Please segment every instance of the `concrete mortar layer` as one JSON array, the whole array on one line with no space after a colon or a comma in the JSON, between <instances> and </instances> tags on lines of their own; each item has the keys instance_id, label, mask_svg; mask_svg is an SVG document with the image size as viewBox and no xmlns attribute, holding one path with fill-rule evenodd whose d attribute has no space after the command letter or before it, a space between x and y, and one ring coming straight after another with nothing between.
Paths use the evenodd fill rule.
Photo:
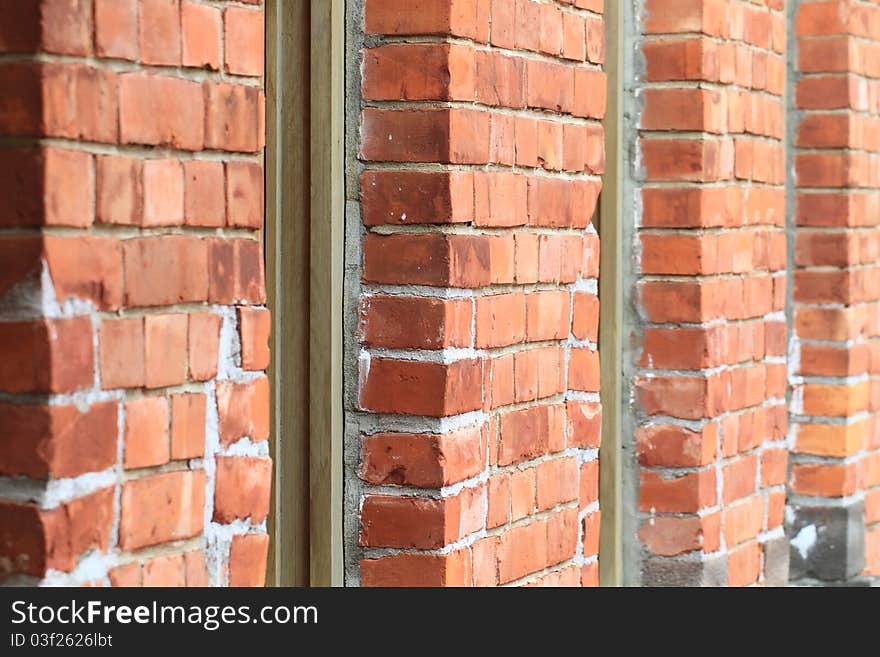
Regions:
<instances>
[{"instance_id":1,"label":"concrete mortar layer","mask_svg":"<svg viewBox=\"0 0 880 657\"><path fill-rule=\"evenodd\" d=\"M622 505L632 511L622 513L622 569L623 585L638 586L641 582L641 567L644 551L636 537L638 532L640 519L634 510L638 508L640 476L635 443L636 430L646 419L637 403L634 383L637 370L637 356L642 350L644 321L639 308L637 287L641 248L638 231L642 213L642 199L639 184L646 176L640 159L639 130L644 104L640 86L646 69L646 62L641 47L646 0L631 0L623 2L625 34L621 42L635 44L624 48L622 77L623 83L622 118L624 139L621 170L623 174L621 182L624 215L618 219L622 222L622 247L624 251L621 263L623 295L622 386L623 411L621 421L621 459Z\"/></svg>"},{"instance_id":2,"label":"concrete mortar layer","mask_svg":"<svg viewBox=\"0 0 880 657\"><path fill-rule=\"evenodd\" d=\"M359 147L360 114L363 106L361 91L362 66L361 51L364 45L364 0L347 0L345 10L345 166L345 224L343 340L344 450L343 502L344 506L344 581L347 586L360 586L359 561L362 553L358 545L359 523L363 485L357 473L361 456L360 436L369 417L358 412L359 364L360 346L358 342L359 306L362 289L361 282L362 244L365 232L361 216L359 185L359 178L364 167L358 157Z\"/></svg>"}]
</instances>

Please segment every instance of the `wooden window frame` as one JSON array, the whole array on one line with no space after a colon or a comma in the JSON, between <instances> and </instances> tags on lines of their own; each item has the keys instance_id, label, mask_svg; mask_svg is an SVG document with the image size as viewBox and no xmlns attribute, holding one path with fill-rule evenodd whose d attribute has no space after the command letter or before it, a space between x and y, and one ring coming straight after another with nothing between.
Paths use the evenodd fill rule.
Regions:
<instances>
[{"instance_id":1,"label":"wooden window frame","mask_svg":"<svg viewBox=\"0 0 880 657\"><path fill-rule=\"evenodd\" d=\"M268 304L273 316L272 361L269 372L272 391L272 433L270 448L275 466L269 526L270 544L267 584L271 586L340 586L343 582L343 420L342 361L344 218L344 0L266 0L266 220L265 237Z\"/></svg>"}]
</instances>

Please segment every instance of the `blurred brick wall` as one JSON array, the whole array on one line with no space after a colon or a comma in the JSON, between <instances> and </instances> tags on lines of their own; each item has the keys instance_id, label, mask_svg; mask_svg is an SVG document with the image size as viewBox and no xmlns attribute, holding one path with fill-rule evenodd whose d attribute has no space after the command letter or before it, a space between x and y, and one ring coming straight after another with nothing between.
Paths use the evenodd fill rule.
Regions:
<instances>
[{"instance_id":1,"label":"blurred brick wall","mask_svg":"<svg viewBox=\"0 0 880 657\"><path fill-rule=\"evenodd\" d=\"M880 407L880 232L880 166L880 6L875 2L851 1L798 2L791 12L797 35L796 75L792 87L796 197L793 220L795 236L792 341L792 415L795 426L789 484L790 533L793 538L792 577L842 581L863 575L880 576L880 437L876 414Z\"/></svg>"},{"instance_id":2,"label":"blurred brick wall","mask_svg":"<svg viewBox=\"0 0 880 657\"><path fill-rule=\"evenodd\" d=\"M642 584L715 585L785 584L789 549L782 531L786 472L786 277L784 107L786 19L783 0L748 2L741 0L646 0L639 25L645 74L635 85L643 102L637 149L641 207L636 210L639 248L635 269L641 322L633 412L637 416L636 450L641 472L637 511L640 515L637 539L644 558L638 568Z\"/></svg>"}]
</instances>

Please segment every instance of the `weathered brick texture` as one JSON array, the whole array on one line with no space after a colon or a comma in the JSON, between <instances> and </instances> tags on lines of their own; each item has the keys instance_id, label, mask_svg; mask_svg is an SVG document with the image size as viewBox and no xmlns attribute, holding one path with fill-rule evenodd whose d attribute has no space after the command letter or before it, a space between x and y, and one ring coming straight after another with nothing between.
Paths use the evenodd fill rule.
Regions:
<instances>
[{"instance_id":1,"label":"weathered brick texture","mask_svg":"<svg viewBox=\"0 0 880 657\"><path fill-rule=\"evenodd\" d=\"M592 0L436 0L414 4L401 0L367 0L364 4L359 152L361 167L358 183L363 235L359 306L359 384L349 412L350 439L359 444L359 461L350 472L360 511L349 547L360 558L351 561L348 581L365 585L493 586L509 584L592 585L598 584L598 453L600 429L597 282L600 244L593 223L604 165L605 96L603 2Z\"/></svg>"},{"instance_id":2,"label":"weathered brick texture","mask_svg":"<svg viewBox=\"0 0 880 657\"><path fill-rule=\"evenodd\" d=\"M7 147L0 149L0 262L0 560L0 578L70 584L157 585L262 585L267 546L265 523L272 464L268 458L268 330L260 229L263 215L263 4L177 0L0 0L0 134Z\"/></svg>"},{"instance_id":3,"label":"weathered brick texture","mask_svg":"<svg viewBox=\"0 0 880 657\"><path fill-rule=\"evenodd\" d=\"M880 576L880 442L876 414L880 407L880 364L877 359L880 347L880 230L880 197L876 189L880 185L878 123L880 119L880 59L880 8L875 2L848 1L798 2L796 14L797 55L793 97L795 137L794 182L796 186L793 315L791 348L792 412L794 426L789 491L792 548L792 576L844 581L862 575Z\"/></svg>"},{"instance_id":4,"label":"weathered brick texture","mask_svg":"<svg viewBox=\"0 0 880 657\"><path fill-rule=\"evenodd\" d=\"M784 107L786 21L783 0L748 2L741 0L646 0L640 26L645 75L637 82L641 103L637 182L641 206L637 213L638 256L635 264L640 318L637 377L634 383L635 442L639 465L638 542L643 555L641 565L635 564L642 584L713 585L779 584L777 559L787 559L787 551L776 549L783 538L786 461L786 279Z\"/></svg>"}]
</instances>

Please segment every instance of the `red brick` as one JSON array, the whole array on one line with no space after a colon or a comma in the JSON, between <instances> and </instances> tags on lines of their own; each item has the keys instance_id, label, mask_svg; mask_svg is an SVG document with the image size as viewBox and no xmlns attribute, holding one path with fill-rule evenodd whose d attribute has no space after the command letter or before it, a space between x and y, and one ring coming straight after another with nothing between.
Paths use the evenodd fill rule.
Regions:
<instances>
[{"instance_id":1,"label":"red brick","mask_svg":"<svg viewBox=\"0 0 880 657\"><path fill-rule=\"evenodd\" d=\"M147 560L143 563L142 578L142 586L147 587L181 587L185 585L185 575L183 555L166 555Z\"/></svg>"},{"instance_id":2,"label":"red brick","mask_svg":"<svg viewBox=\"0 0 880 657\"><path fill-rule=\"evenodd\" d=\"M260 89L249 86L209 82L205 84L204 99L206 115L205 128L205 147L230 151L256 152L263 147L265 130L263 110L264 97Z\"/></svg>"},{"instance_id":3,"label":"red brick","mask_svg":"<svg viewBox=\"0 0 880 657\"><path fill-rule=\"evenodd\" d=\"M144 477L126 482L122 489L119 536L120 548L128 550L196 536L202 532L204 522L205 474L203 470L171 472Z\"/></svg>"},{"instance_id":4,"label":"red brick","mask_svg":"<svg viewBox=\"0 0 880 657\"><path fill-rule=\"evenodd\" d=\"M67 319L11 322L0 322L0 390L13 393L36 392L67 393L75 391L92 385L94 376L91 322L87 316Z\"/></svg>"},{"instance_id":5,"label":"red brick","mask_svg":"<svg viewBox=\"0 0 880 657\"><path fill-rule=\"evenodd\" d=\"M193 160L183 162L184 190L184 219L186 224L194 226L221 227L226 224L226 206L224 192L225 186L224 167L222 162Z\"/></svg>"},{"instance_id":6,"label":"red brick","mask_svg":"<svg viewBox=\"0 0 880 657\"><path fill-rule=\"evenodd\" d=\"M378 434L364 437L362 447L363 452L360 475L367 482L379 485L403 485L430 488L439 488L477 475L483 468L480 431L476 428L471 428L440 435L412 434Z\"/></svg>"},{"instance_id":7,"label":"red brick","mask_svg":"<svg viewBox=\"0 0 880 657\"><path fill-rule=\"evenodd\" d=\"M270 360L269 341L271 329L271 314L267 309L253 308L239 308L239 320L241 347L242 369L254 371L265 370L269 365Z\"/></svg>"},{"instance_id":8,"label":"red brick","mask_svg":"<svg viewBox=\"0 0 880 657\"><path fill-rule=\"evenodd\" d=\"M189 377L196 381L204 381L214 378L218 372L219 352L219 343L222 320L221 316L211 313L193 313L189 315L187 337L189 356Z\"/></svg>"},{"instance_id":9,"label":"red brick","mask_svg":"<svg viewBox=\"0 0 880 657\"><path fill-rule=\"evenodd\" d=\"M206 108L201 85L195 82L166 76L148 75L141 73L126 73L119 76L119 120L121 142L129 144L144 144L194 150L215 146L206 134L205 122Z\"/></svg>"},{"instance_id":10,"label":"red brick","mask_svg":"<svg viewBox=\"0 0 880 657\"><path fill-rule=\"evenodd\" d=\"M145 386L149 388L160 388L185 383L187 376L186 368L187 358L187 315L179 313L170 315L149 315L144 318Z\"/></svg>"},{"instance_id":11,"label":"red brick","mask_svg":"<svg viewBox=\"0 0 880 657\"><path fill-rule=\"evenodd\" d=\"M209 586L209 581L205 553L199 549L194 551L183 554L184 560L186 587L205 587Z\"/></svg>"},{"instance_id":12,"label":"red brick","mask_svg":"<svg viewBox=\"0 0 880 657\"><path fill-rule=\"evenodd\" d=\"M268 439L270 430L269 422L270 406L268 380L264 375L248 383L217 382L217 399L220 439L223 446L232 444L247 436L252 442L259 442Z\"/></svg>"},{"instance_id":13,"label":"red brick","mask_svg":"<svg viewBox=\"0 0 880 657\"><path fill-rule=\"evenodd\" d=\"M43 251L43 239L36 235L12 235L0 237L0 261L4 261L4 269L0 276L0 298L27 278L32 280L37 276L40 269L40 257Z\"/></svg>"},{"instance_id":14,"label":"red brick","mask_svg":"<svg viewBox=\"0 0 880 657\"><path fill-rule=\"evenodd\" d=\"M0 473L6 476L26 476L37 479L74 477L91 472L103 471L116 463L117 427L117 402L98 402L82 412L74 405L31 406L27 405L0 404L0 422L5 429L0 439L0 449L5 455L0 467Z\"/></svg>"},{"instance_id":15,"label":"red brick","mask_svg":"<svg viewBox=\"0 0 880 657\"><path fill-rule=\"evenodd\" d=\"M180 235L156 236L135 238L123 242L124 273L126 284L124 302L128 307L169 305L179 303L205 301L208 297L208 266L206 241L196 237Z\"/></svg>"},{"instance_id":16,"label":"red brick","mask_svg":"<svg viewBox=\"0 0 880 657\"><path fill-rule=\"evenodd\" d=\"M467 347L471 345L471 330L473 307L471 300L450 300L419 297L406 297L374 295L362 299L360 326L362 343L392 348L438 349L448 347Z\"/></svg>"},{"instance_id":17,"label":"red brick","mask_svg":"<svg viewBox=\"0 0 880 657\"><path fill-rule=\"evenodd\" d=\"M224 12L225 71L233 74L255 76L262 76L263 72L264 34L263 11L234 7L229 7Z\"/></svg>"},{"instance_id":18,"label":"red brick","mask_svg":"<svg viewBox=\"0 0 880 657\"><path fill-rule=\"evenodd\" d=\"M430 554L406 553L374 559L362 559L360 563L361 585L367 587L452 587L471 586L472 576L470 556L467 548L444 554Z\"/></svg>"},{"instance_id":19,"label":"red brick","mask_svg":"<svg viewBox=\"0 0 880 657\"><path fill-rule=\"evenodd\" d=\"M360 188L363 223L368 226L391 224L456 223L472 221L474 214L474 196L473 173L469 172L374 171L368 170L361 175Z\"/></svg>"},{"instance_id":20,"label":"red brick","mask_svg":"<svg viewBox=\"0 0 880 657\"><path fill-rule=\"evenodd\" d=\"M659 473L644 471L641 474L639 509L643 511L682 513L690 513L715 504L716 500L715 483L716 479L714 470L703 470L676 477L665 478Z\"/></svg>"},{"instance_id":21,"label":"red brick","mask_svg":"<svg viewBox=\"0 0 880 657\"><path fill-rule=\"evenodd\" d=\"M233 536L230 547L229 566L229 587L265 587L266 571L266 562L269 546L269 536L265 534L246 534Z\"/></svg>"},{"instance_id":22,"label":"red brick","mask_svg":"<svg viewBox=\"0 0 880 657\"><path fill-rule=\"evenodd\" d=\"M168 462L170 453L169 430L169 414L168 401L163 397L146 397L141 399L131 400L125 403L125 423L123 464L126 469L140 468L164 464Z\"/></svg>"},{"instance_id":23,"label":"red brick","mask_svg":"<svg viewBox=\"0 0 880 657\"><path fill-rule=\"evenodd\" d=\"M139 16L141 59L144 63L160 65L181 65L180 11L179 0L141 0Z\"/></svg>"},{"instance_id":24,"label":"red brick","mask_svg":"<svg viewBox=\"0 0 880 657\"><path fill-rule=\"evenodd\" d=\"M225 166L226 172L226 195L227 221L228 225L237 227L258 228L262 227L263 209L263 172L261 164L250 162L227 162Z\"/></svg>"},{"instance_id":25,"label":"red brick","mask_svg":"<svg viewBox=\"0 0 880 657\"><path fill-rule=\"evenodd\" d=\"M138 0L94 0L95 46L95 52L98 56L124 59L133 61L138 59L140 53L138 35Z\"/></svg>"},{"instance_id":26,"label":"red brick","mask_svg":"<svg viewBox=\"0 0 880 657\"><path fill-rule=\"evenodd\" d=\"M122 303L122 269L120 244L116 239L107 237L94 237L80 236L75 238L47 236L44 239L44 254L54 286L55 295L60 304L72 298L92 301L101 310L116 310Z\"/></svg>"},{"instance_id":27,"label":"red brick","mask_svg":"<svg viewBox=\"0 0 880 657\"><path fill-rule=\"evenodd\" d=\"M214 521L224 524L230 523L237 519L244 520L250 519L252 524L260 524L265 520L269 512L269 503L272 478L272 461L266 458L217 456L216 461L216 478L214 498Z\"/></svg>"},{"instance_id":28,"label":"red brick","mask_svg":"<svg viewBox=\"0 0 880 657\"><path fill-rule=\"evenodd\" d=\"M579 477L577 460L573 458L565 458L548 461L537 465L537 510L545 510L560 504L578 499L579 490Z\"/></svg>"},{"instance_id":29,"label":"red brick","mask_svg":"<svg viewBox=\"0 0 880 657\"><path fill-rule=\"evenodd\" d=\"M93 223L93 211L94 184L91 173L92 167L92 156L86 153L49 147L43 151L45 196L42 211L43 222L47 225L86 227Z\"/></svg>"},{"instance_id":30,"label":"red brick","mask_svg":"<svg viewBox=\"0 0 880 657\"><path fill-rule=\"evenodd\" d=\"M181 35L181 61L184 66L203 68L218 70L220 66L221 34L222 15L220 9L183 0L180 5Z\"/></svg>"},{"instance_id":31,"label":"red brick","mask_svg":"<svg viewBox=\"0 0 880 657\"><path fill-rule=\"evenodd\" d=\"M207 400L205 395L199 394L179 394L171 396L171 425L170 456L171 460L191 459L204 456L207 407Z\"/></svg>"},{"instance_id":32,"label":"red brick","mask_svg":"<svg viewBox=\"0 0 880 657\"><path fill-rule=\"evenodd\" d=\"M99 334L99 356L101 383L103 389L143 387L146 381L145 366L144 323L142 318L132 318L130 319L106 319L101 322Z\"/></svg>"},{"instance_id":33,"label":"red brick","mask_svg":"<svg viewBox=\"0 0 880 657\"><path fill-rule=\"evenodd\" d=\"M124 565L118 566L110 570L108 574L110 581L112 587L137 587L141 586L141 568L140 564L136 562L132 562Z\"/></svg>"},{"instance_id":34,"label":"red brick","mask_svg":"<svg viewBox=\"0 0 880 657\"><path fill-rule=\"evenodd\" d=\"M551 444L564 435L565 427L562 406L546 406L533 407L507 413L501 416L501 434L498 459L499 465L507 465L536 458L548 452Z\"/></svg>"},{"instance_id":35,"label":"red brick","mask_svg":"<svg viewBox=\"0 0 880 657\"><path fill-rule=\"evenodd\" d=\"M138 225L142 224L143 210L142 160L121 156L102 155L96 157L96 221L100 223Z\"/></svg>"},{"instance_id":36,"label":"red brick","mask_svg":"<svg viewBox=\"0 0 880 657\"><path fill-rule=\"evenodd\" d=\"M163 160L151 159L143 162L143 189L144 197L143 226L158 226L179 225L183 224L184 212L184 191L181 164L176 160Z\"/></svg>"},{"instance_id":37,"label":"red brick","mask_svg":"<svg viewBox=\"0 0 880 657\"><path fill-rule=\"evenodd\" d=\"M367 363L362 363L362 367L368 368L363 372L360 396L361 407L372 411L441 417L476 410L481 407L482 379L482 361L470 360L456 361L450 364L373 358Z\"/></svg>"}]
</instances>

